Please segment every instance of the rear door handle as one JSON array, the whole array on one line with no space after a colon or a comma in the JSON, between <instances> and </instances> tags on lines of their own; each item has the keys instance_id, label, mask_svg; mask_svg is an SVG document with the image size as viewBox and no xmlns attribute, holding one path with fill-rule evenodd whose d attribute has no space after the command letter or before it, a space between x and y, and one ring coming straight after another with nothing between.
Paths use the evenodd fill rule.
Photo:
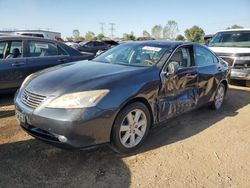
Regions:
<instances>
[{"instance_id":1,"label":"rear door handle","mask_svg":"<svg viewBox=\"0 0 250 188\"><path fill-rule=\"evenodd\" d=\"M60 62L66 62L68 60L65 58L61 58L56 61Z\"/></svg>"},{"instance_id":2,"label":"rear door handle","mask_svg":"<svg viewBox=\"0 0 250 188\"><path fill-rule=\"evenodd\" d=\"M16 62L12 63L12 66L18 67L19 66L25 65L27 63L21 62Z\"/></svg>"}]
</instances>

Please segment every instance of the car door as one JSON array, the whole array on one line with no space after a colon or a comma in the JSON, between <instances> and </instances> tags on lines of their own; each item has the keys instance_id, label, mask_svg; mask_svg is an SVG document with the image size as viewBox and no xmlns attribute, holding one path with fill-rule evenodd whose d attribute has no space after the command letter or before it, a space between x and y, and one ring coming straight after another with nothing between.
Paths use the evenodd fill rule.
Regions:
<instances>
[{"instance_id":1,"label":"car door","mask_svg":"<svg viewBox=\"0 0 250 188\"><path fill-rule=\"evenodd\" d=\"M18 88L27 75L27 66L26 59L23 55L23 41L21 40L7 40L5 41L0 41L0 90L4 90Z\"/></svg>"},{"instance_id":2,"label":"car door","mask_svg":"<svg viewBox=\"0 0 250 188\"><path fill-rule=\"evenodd\" d=\"M198 73L198 92L199 98L198 105L201 105L213 100L213 94L217 87L217 79L221 76L219 75L223 76L223 72L221 72L222 70L218 62L219 62L217 57L214 54L204 47L199 45L195 45L195 62L197 67Z\"/></svg>"},{"instance_id":3,"label":"car door","mask_svg":"<svg viewBox=\"0 0 250 188\"><path fill-rule=\"evenodd\" d=\"M67 54L65 50L64 50L59 46L56 43L44 41L34 40L28 40L27 43L27 63L30 73L33 73L42 69L69 62L71 61L71 57Z\"/></svg>"},{"instance_id":4,"label":"car door","mask_svg":"<svg viewBox=\"0 0 250 188\"><path fill-rule=\"evenodd\" d=\"M162 70L161 75L161 86L159 96L159 121L164 121L164 120L172 117L187 111L195 107L197 103L197 83L198 79L197 69L194 65L193 45L189 45L187 46L182 46L175 50Z\"/></svg>"}]
</instances>

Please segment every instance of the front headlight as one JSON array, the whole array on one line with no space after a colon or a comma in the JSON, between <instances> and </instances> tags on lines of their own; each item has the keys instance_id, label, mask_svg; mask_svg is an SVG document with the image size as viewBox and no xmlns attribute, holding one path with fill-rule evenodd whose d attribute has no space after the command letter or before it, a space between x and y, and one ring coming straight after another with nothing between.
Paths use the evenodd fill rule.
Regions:
<instances>
[{"instance_id":1,"label":"front headlight","mask_svg":"<svg viewBox=\"0 0 250 188\"><path fill-rule=\"evenodd\" d=\"M239 56L241 57L236 57L236 60L249 61L250 61L250 56Z\"/></svg>"},{"instance_id":2,"label":"front headlight","mask_svg":"<svg viewBox=\"0 0 250 188\"><path fill-rule=\"evenodd\" d=\"M109 90L105 89L101 90L86 91L73 93L63 95L50 102L47 106L49 108L83 108L96 106L99 101L106 95L108 94Z\"/></svg>"}]
</instances>

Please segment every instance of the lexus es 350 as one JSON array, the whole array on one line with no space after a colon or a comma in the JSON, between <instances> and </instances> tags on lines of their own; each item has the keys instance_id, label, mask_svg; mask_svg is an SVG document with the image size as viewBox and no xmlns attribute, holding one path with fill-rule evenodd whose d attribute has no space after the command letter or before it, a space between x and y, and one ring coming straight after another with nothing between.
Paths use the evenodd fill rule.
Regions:
<instances>
[{"instance_id":1,"label":"lexus es 350","mask_svg":"<svg viewBox=\"0 0 250 188\"><path fill-rule=\"evenodd\" d=\"M61 65L35 73L26 78L15 98L16 114L22 128L34 137L57 146L67 148L82 148L95 146L104 143L109 143L117 152L130 152L138 148L145 140L151 127L199 106L210 103L213 108L217 110L221 107L227 90L230 74L230 70L227 63L217 56L206 47L193 43L156 41L126 43L113 48L90 61L70 63Z\"/></svg>"}]
</instances>

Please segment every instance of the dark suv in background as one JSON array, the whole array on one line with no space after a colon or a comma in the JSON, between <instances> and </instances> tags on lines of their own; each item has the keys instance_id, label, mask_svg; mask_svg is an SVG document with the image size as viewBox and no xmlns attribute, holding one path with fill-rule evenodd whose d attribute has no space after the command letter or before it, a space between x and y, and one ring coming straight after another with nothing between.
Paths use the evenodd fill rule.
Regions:
<instances>
[{"instance_id":1,"label":"dark suv in background","mask_svg":"<svg viewBox=\"0 0 250 188\"><path fill-rule=\"evenodd\" d=\"M0 93L3 93L15 90L19 87L25 78L32 73L45 68L65 63L81 60L92 59L93 56L80 54L80 52L60 42L52 40L32 37L18 36L1 36L0 39Z\"/></svg>"},{"instance_id":2,"label":"dark suv in background","mask_svg":"<svg viewBox=\"0 0 250 188\"><path fill-rule=\"evenodd\" d=\"M103 50L104 51L108 49L109 47L105 42L99 41L89 41L85 42L82 42L78 43L81 45L76 49L79 50L80 52L89 53L95 55L99 50Z\"/></svg>"}]
</instances>

